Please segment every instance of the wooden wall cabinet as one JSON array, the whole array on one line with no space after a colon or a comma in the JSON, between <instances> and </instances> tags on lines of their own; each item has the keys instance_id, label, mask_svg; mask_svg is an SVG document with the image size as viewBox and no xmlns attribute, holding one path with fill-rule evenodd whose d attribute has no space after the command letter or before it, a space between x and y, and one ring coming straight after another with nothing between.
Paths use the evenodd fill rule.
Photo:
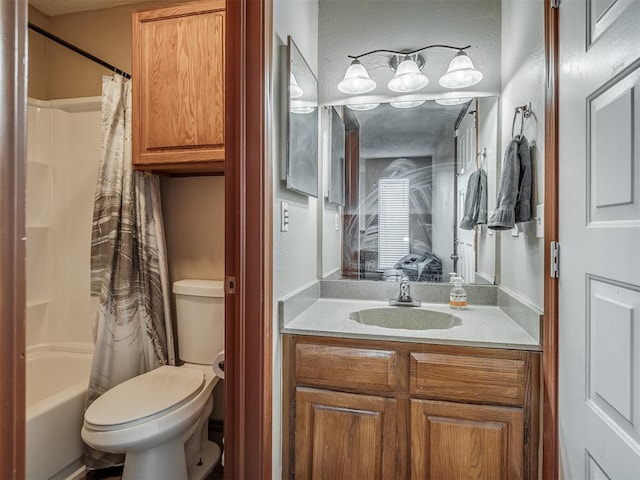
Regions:
<instances>
[{"instance_id":1,"label":"wooden wall cabinet","mask_svg":"<svg viewBox=\"0 0 640 480\"><path fill-rule=\"evenodd\" d=\"M133 164L135 169L169 173L223 173L225 154L224 138L225 130L224 92L225 70L225 0L206 0L186 4L135 12L132 18L132 82Z\"/></svg>"},{"instance_id":2,"label":"wooden wall cabinet","mask_svg":"<svg viewBox=\"0 0 640 480\"><path fill-rule=\"evenodd\" d=\"M408 479L456 480L461 478L514 479L534 479L538 476L539 409L539 383L540 353L534 352L320 337L285 335L284 417L283 478L308 479Z\"/></svg>"}]
</instances>

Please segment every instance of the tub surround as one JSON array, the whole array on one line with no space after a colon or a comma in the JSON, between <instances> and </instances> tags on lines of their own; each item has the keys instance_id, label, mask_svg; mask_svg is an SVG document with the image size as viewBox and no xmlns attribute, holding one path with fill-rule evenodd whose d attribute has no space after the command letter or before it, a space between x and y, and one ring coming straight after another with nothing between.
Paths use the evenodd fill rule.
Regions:
<instances>
[{"instance_id":1,"label":"tub surround","mask_svg":"<svg viewBox=\"0 0 640 480\"><path fill-rule=\"evenodd\" d=\"M540 335L541 313L504 289L491 285L465 285L469 301L469 309L460 311L451 310L448 305L449 284L411 284L411 292L413 297L422 301L421 309L450 313L460 318L463 324L447 329L409 330L386 328L361 324L349 318L352 312L365 309L388 307L388 299L396 297L398 292L398 284L387 282L335 280L323 280L307 285L278 301L280 329L282 334L316 335L335 337L397 341L541 351Z\"/></svg>"}]
</instances>

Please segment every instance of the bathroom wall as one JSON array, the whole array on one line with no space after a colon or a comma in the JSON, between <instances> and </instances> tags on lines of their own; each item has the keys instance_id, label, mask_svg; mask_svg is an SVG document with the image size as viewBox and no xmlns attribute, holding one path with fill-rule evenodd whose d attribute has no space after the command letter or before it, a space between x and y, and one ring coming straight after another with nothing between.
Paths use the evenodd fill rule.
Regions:
<instances>
[{"instance_id":1,"label":"bathroom wall","mask_svg":"<svg viewBox=\"0 0 640 480\"><path fill-rule=\"evenodd\" d=\"M49 100L48 85L48 67L47 56L49 40L30 30L28 32L28 52L29 66L28 97L34 99ZM34 23L46 29L49 29L50 19L29 5L28 13L29 21Z\"/></svg>"},{"instance_id":2,"label":"bathroom wall","mask_svg":"<svg viewBox=\"0 0 640 480\"><path fill-rule=\"evenodd\" d=\"M478 112L478 150L486 149L486 155L483 161L483 167L487 173L487 187L488 209L494 209L501 164L501 158L499 154L498 134L499 126L499 109L500 101L498 97L478 98L477 108ZM476 282L486 282L491 284L495 283L496 271L496 257L498 234L484 225L478 230L478 246Z\"/></svg>"},{"instance_id":3,"label":"bathroom wall","mask_svg":"<svg viewBox=\"0 0 640 480\"><path fill-rule=\"evenodd\" d=\"M500 145L500 159L504 158L504 153L511 134L512 121L515 107L531 102L534 116L527 120L524 134L534 146L534 168L535 174L534 197L534 217L535 215L535 204L544 202L544 106L545 66L544 45L544 3L532 0L502 0L502 88L500 122L501 126ZM502 287L514 293L533 305L542 309L543 299L544 244L542 238L536 238L534 221L524 224L524 231L514 238L510 231L496 232L499 237L499 282Z\"/></svg>"},{"instance_id":4,"label":"bathroom wall","mask_svg":"<svg viewBox=\"0 0 640 480\"><path fill-rule=\"evenodd\" d=\"M337 90L337 86L350 62L346 55L356 55L376 49L398 49L417 48L431 44L444 44L462 46L469 44L468 38L476 39L470 54L480 70L484 63L495 65L499 63L500 33L500 0L416 1L412 0L377 1L365 0L319 0L319 45L318 54L321 103L333 103L346 96ZM432 81L420 92L431 93L440 90L437 79L441 74L434 70L436 61L444 60L444 69L455 52L436 49L426 52L427 66L425 71ZM484 70L484 80L477 90L495 95L500 93L500 72ZM371 55L364 61L371 70L386 71L386 82L393 76L386 55Z\"/></svg>"},{"instance_id":5,"label":"bathroom wall","mask_svg":"<svg viewBox=\"0 0 640 480\"><path fill-rule=\"evenodd\" d=\"M274 221L273 226L273 297L274 301L273 324L273 422L273 478L282 478L281 422L282 402L282 353L281 336L278 332L277 300L289 293L318 280L323 227L318 227L318 220L323 213L323 194L317 199L287 191L281 176L286 144L283 143L285 111L280 87L283 81L281 67L284 60L282 46L286 45L287 35L291 35L313 72L317 74L318 0L273 0L273 11L274 45L272 71L274 104L272 141ZM283 200L289 203L289 232L280 232L280 204ZM320 167L319 178L324 178ZM321 184L318 192L324 192Z\"/></svg>"}]
</instances>

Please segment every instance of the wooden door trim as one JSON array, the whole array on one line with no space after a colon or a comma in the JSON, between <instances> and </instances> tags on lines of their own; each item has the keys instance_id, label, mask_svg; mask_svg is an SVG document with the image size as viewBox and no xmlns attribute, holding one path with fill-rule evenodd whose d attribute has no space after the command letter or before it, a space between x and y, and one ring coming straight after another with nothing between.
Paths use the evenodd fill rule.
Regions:
<instances>
[{"instance_id":1,"label":"wooden door trim","mask_svg":"<svg viewBox=\"0 0 640 480\"><path fill-rule=\"evenodd\" d=\"M226 156L225 171L225 275L235 277L235 293L226 295L225 336L226 360L225 393L225 478L270 478L272 453L271 397L272 383L272 268L271 264L272 238L271 169L267 152L269 147L267 114L271 104L269 92L272 32L272 1L235 0L227 2L227 17L225 49L226 64L225 135Z\"/></svg>"},{"instance_id":2,"label":"wooden door trim","mask_svg":"<svg viewBox=\"0 0 640 480\"><path fill-rule=\"evenodd\" d=\"M0 100L0 287L0 389L0 478L25 478L25 289L25 194L26 132L26 68L23 61L26 56L27 11L25 2L0 2L0 29L5 39L0 48L0 59L7 68L2 69Z\"/></svg>"},{"instance_id":3,"label":"wooden door trim","mask_svg":"<svg viewBox=\"0 0 640 480\"><path fill-rule=\"evenodd\" d=\"M548 0L545 3L545 40L547 85L545 99L545 149L544 254L544 292L543 349L542 427L543 437L542 466L542 479L557 480L559 473L558 416L558 278L551 278L550 260L551 256L551 241L559 241L559 184L558 145L559 141L558 122L559 116L558 95L559 51L558 8L553 8Z\"/></svg>"}]
</instances>

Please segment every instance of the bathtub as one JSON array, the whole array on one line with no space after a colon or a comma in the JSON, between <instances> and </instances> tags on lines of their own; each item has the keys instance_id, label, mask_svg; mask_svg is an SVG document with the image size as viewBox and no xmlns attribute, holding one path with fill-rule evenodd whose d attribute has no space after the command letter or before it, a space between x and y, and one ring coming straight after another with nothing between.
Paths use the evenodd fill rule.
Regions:
<instances>
[{"instance_id":1,"label":"bathtub","mask_svg":"<svg viewBox=\"0 0 640 480\"><path fill-rule=\"evenodd\" d=\"M76 469L82 465L80 461L83 453L83 443L80 436L80 432L83 421L84 406L91 364L91 346L80 344L42 345L29 348L27 352L26 371L26 479L31 480L46 480L53 477L62 478L66 476L62 471Z\"/></svg>"}]
</instances>

